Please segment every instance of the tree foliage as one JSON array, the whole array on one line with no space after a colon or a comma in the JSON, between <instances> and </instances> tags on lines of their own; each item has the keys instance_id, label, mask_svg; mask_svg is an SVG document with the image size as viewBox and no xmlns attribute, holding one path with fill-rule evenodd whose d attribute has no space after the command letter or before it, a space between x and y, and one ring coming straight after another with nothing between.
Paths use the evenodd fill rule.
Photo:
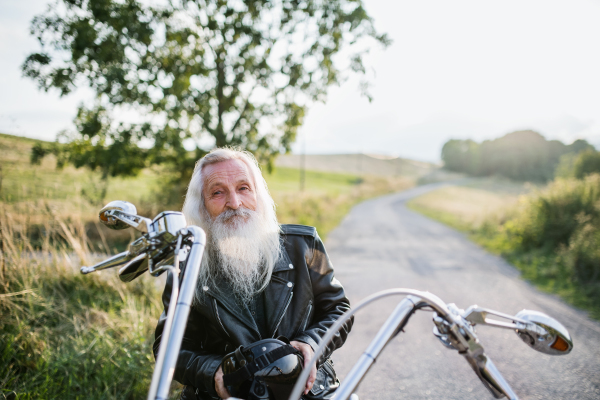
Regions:
<instances>
[{"instance_id":1,"label":"tree foliage","mask_svg":"<svg viewBox=\"0 0 600 400\"><path fill-rule=\"evenodd\" d=\"M84 84L95 92L94 105L81 107L76 118L77 134L66 136L70 145L62 148L64 162L101 169L105 176L132 174L148 164L170 163L183 173L190 170L195 160L213 146L238 146L253 152L260 160L269 162L276 153L290 150L309 103L325 99L327 87L343 81L345 69L366 76L363 58L372 43L389 45L387 37L377 33L360 0L183 0L154 4L133 0L57 0L45 13L34 18L30 31L39 40L42 50L28 56L22 67L24 75L35 80L42 90L58 89L63 97ZM186 151L191 144L195 149L195 154ZM132 116L128 122L117 116Z\"/></svg>"},{"instance_id":2,"label":"tree foliage","mask_svg":"<svg viewBox=\"0 0 600 400\"><path fill-rule=\"evenodd\" d=\"M575 159L573 165L573 176L578 179L582 179L591 174L597 173L596 174L600 173L600 152L592 150L586 150L578 155Z\"/></svg>"},{"instance_id":3,"label":"tree foliage","mask_svg":"<svg viewBox=\"0 0 600 400\"><path fill-rule=\"evenodd\" d=\"M559 141L555 140L548 141L538 133L533 131L516 131L497 139L485 141L479 144L471 140L450 140L442 148L442 159L447 169L472 175L481 176L500 175L511 179L527 181L545 181L553 179L561 157L570 154L575 154L595 148L584 140L578 140L570 145L566 145Z\"/></svg>"}]
</instances>

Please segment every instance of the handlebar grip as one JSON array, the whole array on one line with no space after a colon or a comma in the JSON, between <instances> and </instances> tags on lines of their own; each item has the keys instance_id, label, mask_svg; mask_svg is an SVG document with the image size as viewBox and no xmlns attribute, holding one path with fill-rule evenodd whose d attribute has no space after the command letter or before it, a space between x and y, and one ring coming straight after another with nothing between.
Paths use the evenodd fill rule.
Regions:
<instances>
[{"instance_id":1,"label":"handlebar grip","mask_svg":"<svg viewBox=\"0 0 600 400\"><path fill-rule=\"evenodd\" d=\"M493 394L495 398L501 398L505 396L511 400L518 400L518 398L508 383L501 374L492 361L483 351L479 355L475 356L469 355L465 355L465 357L486 388Z\"/></svg>"},{"instance_id":2,"label":"handlebar grip","mask_svg":"<svg viewBox=\"0 0 600 400\"><path fill-rule=\"evenodd\" d=\"M86 274L100 270L118 266L123 264L130 260L131 256L129 252L125 251L107 259L93 266L89 267L81 267L80 271L82 274Z\"/></svg>"}]
</instances>

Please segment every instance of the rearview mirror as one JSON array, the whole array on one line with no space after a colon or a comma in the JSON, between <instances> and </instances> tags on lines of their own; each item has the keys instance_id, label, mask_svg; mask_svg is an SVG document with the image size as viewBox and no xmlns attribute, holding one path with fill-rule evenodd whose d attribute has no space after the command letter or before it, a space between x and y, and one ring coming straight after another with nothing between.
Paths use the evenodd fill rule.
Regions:
<instances>
[{"instance_id":1,"label":"rearview mirror","mask_svg":"<svg viewBox=\"0 0 600 400\"><path fill-rule=\"evenodd\" d=\"M536 311L526 310L522 310L514 317L526 322L516 321L517 328L516 332L521 339L529 346L536 350L549 355L564 355L569 353L573 347L573 343L568 331L561 323L545 314Z\"/></svg>"},{"instance_id":2,"label":"rearview mirror","mask_svg":"<svg viewBox=\"0 0 600 400\"><path fill-rule=\"evenodd\" d=\"M138 216L136 207L130 202L117 200L109 203L100 210L99 219L103 224L111 229L120 230L132 227L140 232L147 233L150 225L152 221L150 219Z\"/></svg>"}]
</instances>

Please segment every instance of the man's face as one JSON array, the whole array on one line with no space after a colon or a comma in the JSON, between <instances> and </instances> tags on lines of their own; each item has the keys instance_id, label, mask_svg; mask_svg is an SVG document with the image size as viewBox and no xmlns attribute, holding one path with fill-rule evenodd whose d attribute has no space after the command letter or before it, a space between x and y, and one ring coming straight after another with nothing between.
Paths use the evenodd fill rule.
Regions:
<instances>
[{"instance_id":1,"label":"man's face","mask_svg":"<svg viewBox=\"0 0 600 400\"><path fill-rule=\"evenodd\" d=\"M204 179L203 192L205 207L212 219L229 209L236 210L241 207L256 211L257 202L255 188L250 172L245 163L237 159L207 165L203 170Z\"/></svg>"}]
</instances>

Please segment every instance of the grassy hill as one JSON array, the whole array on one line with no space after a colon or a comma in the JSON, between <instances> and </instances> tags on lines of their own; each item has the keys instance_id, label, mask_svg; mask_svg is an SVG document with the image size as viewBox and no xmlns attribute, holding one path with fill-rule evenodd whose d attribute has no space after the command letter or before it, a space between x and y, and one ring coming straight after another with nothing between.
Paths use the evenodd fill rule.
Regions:
<instances>
[{"instance_id":1,"label":"grassy hill","mask_svg":"<svg viewBox=\"0 0 600 400\"><path fill-rule=\"evenodd\" d=\"M276 165L280 167L295 168L301 168L302 162L307 170L347 173L362 175L393 176L405 176L415 178L422 177L439 167L431 163L417 161L395 157L388 157L386 156L357 153L355 154L311 155L303 155L292 154L279 156L276 161Z\"/></svg>"},{"instance_id":2,"label":"grassy hill","mask_svg":"<svg viewBox=\"0 0 600 400\"><path fill-rule=\"evenodd\" d=\"M47 217L48 207L55 218L72 219L75 215L85 221L94 222L98 210L104 202L116 199L126 200L135 204L141 214L151 217L166 209L180 209L184 198L170 203L164 201L164 180L171 177L166 169L159 167L144 169L139 176L132 178L109 178L106 199L99 199L101 181L99 174L85 169L78 169L68 166L60 170L56 170L56 160L51 156L44 159L40 165L30 165L30 150L37 140L0 134L0 202L20 220L26 218L28 223L41 225ZM416 178L430 171L432 167L428 164L415 162L415 167L411 169L409 160L402 160L403 169L398 169L399 175L392 176L384 169L375 167L377 162L388 162L370 157L363 162L368 173L359 175L352 172L348 156L308 156L318 160L304 174L304 190L300 190L300 171L288 161L297 156L281 156L282 161L271 174L264 173L270 190L278 206L278 214L282 223L302 223L316 226L323 235L335 226L351 205L365 198L404 189L413 185ZM99 240L98 230L104 230L103 234L111 236L120 235L102 227L90 226L87 233Z\"/></svg>"}]
</instances>

